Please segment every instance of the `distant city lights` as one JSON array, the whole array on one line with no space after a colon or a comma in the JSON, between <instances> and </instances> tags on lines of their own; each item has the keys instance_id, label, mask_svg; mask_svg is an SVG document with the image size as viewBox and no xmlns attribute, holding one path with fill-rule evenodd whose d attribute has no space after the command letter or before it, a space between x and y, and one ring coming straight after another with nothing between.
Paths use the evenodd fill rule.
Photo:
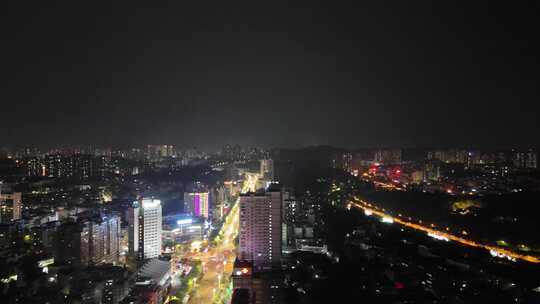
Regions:
<instances>
[{"instance_id":1,"label":"distant city lights","mask_svg":"<svg viewBox=\"0 0 540 304\"><path fill-rule=\"evenodd\" d=\"M446 237L442 235L430 232L429 231L428 236L429 236L437 240L441 240L444 241L449 242L449 239Z\"/></svg>"},{"instance_id":2,"label":"distant city lights","mask_svg":"<svg viewBox=\"0 0 540 304\"><path fill-rule=\"evenodd\" d=\"M382 217L381 220L382 223L386 223L393 224L394 222L393 218L389 217Z\"/></svg>"},{"instance_id":3,"label":"distant city lights","mask_svg":"<svg viewBox=\"0 0 540 304\"><path fill-rule=\"evenodd\" d=\"M491 256L501 258L505 258L513 262L516 262L516 258L512 257L495 250L491 250L489 251L491 255Z\"/></svg>"}]
</instances>

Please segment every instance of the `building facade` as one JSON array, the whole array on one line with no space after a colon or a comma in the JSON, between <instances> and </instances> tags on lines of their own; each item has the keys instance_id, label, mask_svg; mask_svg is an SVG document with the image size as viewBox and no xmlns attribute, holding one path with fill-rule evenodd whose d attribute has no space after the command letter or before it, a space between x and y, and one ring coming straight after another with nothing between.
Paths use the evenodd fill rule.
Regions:
<instances>
[{"instance_id":1,"label":"building facade","mask_svg":"<svg viewBox=\"0 0 540 304\"><path fill-rule=\"evenodd\" d=\"M260 161L260 174L261 178L265 180L272 181L274 180L274 164L272 159L264 159Z\"/></svg>"},{"instance_id":2,"label":"building facade","mask_svg":"<svg viewBox=\"0 0 540 304\"><path fill-rule=\"evenodd\" d=\"M104 264L114 264L118 263L120 246L120 218L114 214L109 216L102 216L78 220L77 222L68 222L61 225L56 228L56 235L55 242L56 250L54 251L55 259L65 264L72 265L94 266Z\"/></svg>"},{"instance_id":3,"label":"building facade","mask_svg":"<svg viewBox=\"0 0 540 304\"><path fill-rule=\"evenodd\" d=\"M264 270L279 267L281 261L282 241L282 207L283 195L281 190L277 185L273 185L265 191L267 192L250 193L240 196L240 227L239 240L240 244L239 253L239 258L242 260L251 261L257 270Z\"/></svg>"},{"instance_id":4,"label":"building facade","mask_svg":"<svg viewBox=\"0 0 540 304\"><path fill-rule=\"evenodd\" d=\"M209 192L185 192L184 195L184 204L185 212L193 215L199 217L209 218Z\"/></svg>"},{"instance_id":5,"label":"building facade","mask_svg":"<svg viewBox=\"0 0 540 304\"><path fill-rule=\"evenodd\" d=\"M160 200L150 199L142 199L142 200L134 202L129 211L128 219L129 223L129 253L141 260L159 257L161 255L162 239L162 210Z\"/></svg>"},{"instance_id":6,"label":"building facade","mask_svg":"<svg viewBox=\"0 0 540 304\"><path fill-rule=\"evenodd\" d=\"M0 223L9 223L21 219L22 205L22 194L19 192L12 192L2 193L0 187Z\"/></svg>"},{"instance_id":7,"label":"building facade","mask_svg":"<svg viewBox=\"0 0 540 304\"><path fill-rule=\"evenodd\" d=\"M81 259L83 265L99 265L105 263L117 264L119 256L120 226L120 218L117 216L105 216L100 218L87 221L82 224L81 237Z\"/></svg>"},{"instance_id":8,"label":"building facade","mask_svg":"<svg viewBox=\"0 0 540 304\"><path fill-rule=\"evenodd\" d=\"M513 161L514 167L522 169L537 169L537 152L533 150L528 150L526 151L518 151L513 153Z\"/></svg>"},{"instance_id":9,"label":"building facade","mask_svg":"<svg viewBox=\"0 0 540 304\"><path fill-rule=\"evenodd\" d=\"M402 160L402 150L400 149L385 149L381 150L377 150L375 153L374 157L374 161L380 163L387 165L394 164L401 164Z\"/></svg>"}]
</instances>

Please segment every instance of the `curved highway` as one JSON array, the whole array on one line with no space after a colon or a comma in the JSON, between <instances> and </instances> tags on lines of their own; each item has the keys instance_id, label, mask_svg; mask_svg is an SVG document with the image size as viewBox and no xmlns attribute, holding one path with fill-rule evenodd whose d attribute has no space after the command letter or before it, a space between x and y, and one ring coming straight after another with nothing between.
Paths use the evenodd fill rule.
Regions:
<instances>
[{"instance_id":1,"label":"curved highway","mask_svg":"<svg viewBox=\"0 0 540 304\"><path fill-rule=\"evenodd\" d=\"M372 204L357 198L349 205L365 210L366 215L376 215L386 222L393 222L417 230L425 232L434 237L440 239L451 240L470 247L483 248L489 251L491 255L512 260L520 260L532 263L540 263L540 259L537 257L528 255L524 255L510 250L490 245L482 244L444 231L437 230L433 226L429 227L422 225L421 222L417 223L411 222L399 217L395 217L386 213L386 211L377 207Z\"/></svg>"}]
</instances>

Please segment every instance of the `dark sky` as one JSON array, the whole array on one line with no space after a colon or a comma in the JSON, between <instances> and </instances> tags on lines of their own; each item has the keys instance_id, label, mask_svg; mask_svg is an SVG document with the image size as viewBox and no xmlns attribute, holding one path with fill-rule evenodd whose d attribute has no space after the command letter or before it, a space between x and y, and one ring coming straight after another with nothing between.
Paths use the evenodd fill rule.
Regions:
<instances>
[{"instance_id":1,"label":"dark sky","mask_svg":"<svg viewBox=\"0 0 540 304\"><path fill-rule=\"evenodd\" d=\"M507 2L498 8L493 1L471 5L468 1L409 1L368 1L355 7L339 6L284 7L273 1L255 1L234 5L229 1L174 1L170 7L147 7L162 1L146 1L146 6L138 6L133 2L97 5L95 1L73 1L47 7L37 7L26 1L13 1L18 7L4 6L1 11L2 44L0 48L1 68L0 144L67 145L71 144L128 145L163 143L213 148L229 143L271 146L297 146L328 144L346 147L386 146L497 146L539 144L539 91L538 2Z\"/></svg>"}]
</instances>

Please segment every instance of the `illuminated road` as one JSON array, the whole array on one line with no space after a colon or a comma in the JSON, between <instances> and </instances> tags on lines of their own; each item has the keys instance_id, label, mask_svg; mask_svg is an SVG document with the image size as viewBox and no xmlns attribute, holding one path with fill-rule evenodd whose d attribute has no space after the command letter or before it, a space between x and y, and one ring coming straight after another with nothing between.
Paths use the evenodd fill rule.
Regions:
<instances>
[{"instance_id":1,"label":"illuminated road","mask_svg":"<svg viewBox=\"0 0 540 304\"><path fill-rule=\"evenodd\" d=\"M203 265L203 271L204 275L201 281L197 283L195 290L194 296L190 298L189 303L197 304L208 303L212 303L214 295L220 288L227 287L222 284L226 275L231 274L234 261L236 256L234 239L236 238L238 223L238 201L230 212L225 223L222 228L222 235L221 240L217 246L209 248L207 252L201 252L185 256L189 259L196 259L201 261Z\"/></svg>"},{"instance_id":2,"label":"illuminated road","mask_svg":"<svg viewBox=\"0 0 540 304\"><path fill-rule=\"evenodd\" d=\"M239 221L239 198L229 213L222 227L219 237L218 245L209 248L207 252L191 253L184 257L191 259L197 259L202 261L204 275L201 281L197 283L193 297L189 299L188 303L195 304L208 304L213 303L214 295L227 288L223 283L232 273L234 261L236 257L236 252L235 239L238 233ZM244 193L251 191L255 191L258 180L258 174L246 174L246 178L243 185L241 192Z\"/></svg>"},{"instance_id":3,"label":"illuminated road","mask_svg":"<svg viewBox=\"0 0 540 304\"><path fill-rule=\"evenodd\" d=\"M398 190L402 191L404 189L402 188L397 186L391 183L387 183L376 181L371 181L376 187L379 187L388 190ZM369 180L367 180L368 181L369 183Z\"/></svg>"},{"instance_id":4,"label":"illuminated road","mask_svg":"<svg viewBox=\"0 0 540 304\"><path fill-rule=\"evenodd\" d=\"M512 259L517 259L533 263L540 263L540 259L534 256L524 255L505 249L499 247L483 244L454 235L447 232L435 229L434 225L428 227L421 224L421 220L419 223L414 223L409 220L407 220L387 214L385 210L377 207L365 201L357 199L350 205L358 208L363 209L366 215L376 215L386 222L393 222L417 230L425 232L436 238L450 240L469 246L479 248L483 248L489 251L494 256L502 257Z\"/></svg>"}]
</instances>

